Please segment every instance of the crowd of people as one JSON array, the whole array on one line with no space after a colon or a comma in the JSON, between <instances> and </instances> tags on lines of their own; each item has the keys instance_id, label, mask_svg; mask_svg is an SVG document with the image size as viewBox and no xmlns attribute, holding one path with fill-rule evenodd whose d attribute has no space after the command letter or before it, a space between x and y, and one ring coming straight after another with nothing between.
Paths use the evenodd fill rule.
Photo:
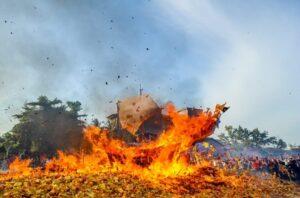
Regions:
<instances>
[{"instance_id":1,"label":"crowd of people","mask_svg":"<svg viewBox=\"0 0 300 198\"><path fill-rule=\"evenodd\" d=\"M211 161L212 165L218 167L236 171L241 172L245 170L249 171L254 174L262 174L266 173L274 175L282 179L298 182L300 182L300 154L294 155L274 156L270 157L264 157L252 155L242 155L244 154L236 155L232 155L229 153L224 153L220 154L213 149L212 150L200 153L201 155L201 159L205 158L209 161Z\"/></svg>"},{"instance_id":2,"label":"crowd of people","mask_svg":"<svg viewBox=\"0 0 300 198\"><path fill-rule=\"evenodd\" d=\"M246 170L254 174L264 174L266 173L274 175L282 179L298 182L300 183L300 154L293 155L275 156L269 157L271 156L266 157L251 155L247 154L247 155L240 154L238 155L234 155L230 152L226 152L222 153L216 151L214 147L209 146L206 150L200 150L196 148L193 153L197 153L197 155L192 155L191 162L198 163L198 160L203 160L211 162L212 166L223 168L234 171L241 172ZM0 170L4 171L8 169L8 165L15 159L13 158L9 159L0 161ZM31 164L34 166L43 166L48 159L44 156L38 158L38 162L45 162L38 165ZM32 161L35 162L35 160Z\"/></svg>"},{"instance_id":3,"label":"crowd of people","mask_svg":"<svg viewBox=\"0 0 300 198\"><path fill-rule=\"evenodd\" d=\"M222 166L230 169L243 170L248 170L253 172L254 173L269 173L274 174L279 177L283 179L291 180L296 181L300 181L300 157L299 155L297 156L281 157L277 158L273 157L272 158L266 157L261 158L257 157L233 157L228 159L222 160L220 161L222 162L217 165ZM213 163L217 164L213 159Z\"/></svg>"}]
</instances>

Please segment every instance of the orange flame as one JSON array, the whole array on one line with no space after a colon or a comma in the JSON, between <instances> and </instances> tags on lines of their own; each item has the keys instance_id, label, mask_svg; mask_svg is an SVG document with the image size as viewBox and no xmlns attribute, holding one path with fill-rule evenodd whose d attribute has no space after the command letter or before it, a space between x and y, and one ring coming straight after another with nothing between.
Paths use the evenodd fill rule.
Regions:
<instances>
[{"instance_id":1,"label":"orange flame","mask_svg":"<svg viewBox=\"0 0 300 198\"><path fill-rule=\"evenodd\" d=\"M190 164L189 150L196 141L204 139L213 133L215 126L224 106L217 105L214 112L209 111L203 112L196 116L190 117L186 115L178 113L173 105L167 105L166 109L168 114L172 121L173 125L159 136L156 140L149 142L143 142L136 146L130 146L120 140L108 138L108 130L102 130L96 127L92 126L87 127L84 132L86 138L92 145L92 152L89 154L68 154L58 151L58 157L50 160L46 165L45 173L54 172L52 171L65 173L74 172L90 173L102 171L126 171L143 177L164 176L173 176L182 175L194 172L197 167ZM28 174L33 170L29 166L30 160L21 161L17 158L9 167L9 175L16 172L20 173L21 171L23 175Z\"/></svg>"},{"instance_id":2,"label":"orange flame","mask_svg":"<svg viewBox=\"0 0 300 198\"><path fill-rule=\"evenodd\" d=\"M9 165L9 173L14 176L16 177L19 176L26 175L30 175L30 174L32 170L33 169L29 166L32 160L28 159L24 160L19 160L21 159L17 158Z\"/></svg>"}]
</instances>

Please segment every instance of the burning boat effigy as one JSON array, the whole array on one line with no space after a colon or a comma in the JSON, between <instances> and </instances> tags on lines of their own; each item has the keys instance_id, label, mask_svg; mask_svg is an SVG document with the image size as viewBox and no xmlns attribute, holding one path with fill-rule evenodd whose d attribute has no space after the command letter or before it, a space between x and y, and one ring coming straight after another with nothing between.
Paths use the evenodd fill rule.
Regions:
<instances>
[{"instance_id":1,"label":"burning boat effigy","mask_svg":"<svg viewBox=\"0 0 300 198\"><path fill-rule=\"evenodd\" d=\"M91 154L85 155L84 163L76 162L76 167L70 167L70 169L78 169L83 171L86 168L99 170L101 165L111 165L119 169L130 170L135 170L147 168L152 173L167 175L176 175L180 172L185 173L188 169L189 160L188 151L192 146L195 141L204 139L213 133L216 124L222 112L225 105L217 105L214 112L207 111L207 112L200 111L196 114L192 116L188 113L178 112L172 104L168 104L163 108L159 107L152 99L149 95L140 95L118 102L118 111L116 115L111 116L111 122L116 124L109 129L101 129L94 127L87 127L85 130L85 137L92 145L92 150ZM65 159L62 155L57 159L53 160L46 165L46 168L50 170L57 168L62 164L62 170L74 165L73 163L67 164L58 162ZM118 138L111 138L110 135L118 137ZM91 161L88 160L91 156Z\"/></svg>"}]
</instances>

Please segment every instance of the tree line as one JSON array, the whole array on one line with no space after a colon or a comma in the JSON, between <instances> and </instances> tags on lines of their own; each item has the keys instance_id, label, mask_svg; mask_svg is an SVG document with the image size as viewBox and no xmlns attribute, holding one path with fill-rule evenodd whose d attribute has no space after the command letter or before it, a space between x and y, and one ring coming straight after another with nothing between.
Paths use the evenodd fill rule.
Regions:
<instances>
[{"instance_id":1,"label":"tree line","mask_svg":"<svg viewBox=\"0 0 300 198\"><path fill-rule=\"evenodd\" d=\"M287 147L287 143L281 139L273 136L269 136L269 132L265 131L261 131L257 128L252 130L246 129L248 128L243 128L240 126L236 128L232 126L225 126L225 129L226 133L221 133L218 137L221 142L228 145L239 146L237 145L248 147L261 147L268 146L280 149L284 149Z\"/></svg>"}]
</instances>

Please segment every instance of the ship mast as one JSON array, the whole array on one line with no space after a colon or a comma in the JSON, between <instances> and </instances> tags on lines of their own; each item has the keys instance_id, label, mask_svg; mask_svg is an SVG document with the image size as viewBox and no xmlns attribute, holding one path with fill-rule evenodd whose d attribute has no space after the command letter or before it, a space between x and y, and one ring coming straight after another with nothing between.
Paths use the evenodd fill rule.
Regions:
<instances>
[{"instance_id":1,"label":"ship mast","mask_svg":"<svg viewBox=\"0 0 300 198\"><path fill-rule=\"evenodd\" d=\"M140 83L139 95L142 96L142 95L143 90L141 85Z\"/></svg>"}]
</instances>

